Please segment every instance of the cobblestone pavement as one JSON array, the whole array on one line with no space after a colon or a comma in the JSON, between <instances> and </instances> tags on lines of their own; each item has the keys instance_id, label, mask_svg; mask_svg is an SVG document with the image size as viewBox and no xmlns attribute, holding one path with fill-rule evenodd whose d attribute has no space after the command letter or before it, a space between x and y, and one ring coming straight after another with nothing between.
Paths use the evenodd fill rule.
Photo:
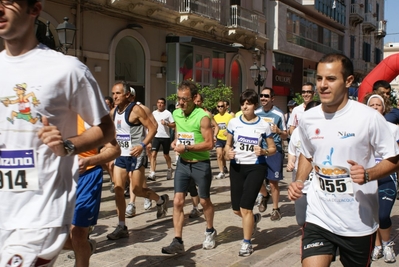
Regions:
<instances>
[{"instance_id":1,"label":"cobblestone pavement","mask_svg":"<svg viewBox=\"0 0 399 267\"><path fill-rule=\"evenodd\" d=\"M157 221L155 203L150 211L145 211L143 207L144 199L138 198L136 202L137 215L126 220L129 231L131 237L113 241L107 240L106 235L113 231L118 221L117 219L113 194L109 193L110 183L109 176L105 173L104 180L100 217L91 238L97 241L97 251L91 256L90 265L96 267L149 266L195 266L199 267L222 266L260 266L283 267L290 266L294 267L301 266L300 259L300 241L301 231L295 220L294 205L287 197L287 187L291 180L291 173L284 172L285 177L281 184L280 208L282 213L282 219L278 221L270 221L271 199L267 210L262 215L262 219L259 223L257 232L253 236L252 243L254 247L254 252L251 256L243 258L238 256L242 236L241 219L233 214L230 203L229 179L213 180L211 190L211 199L215 207L214 225L218 234L216 239L217 245L214 250L202 250L202 243L204 239L205 223L203 216L197 219L189 219L188 215L192 208L190 199L186 198L185 215L185 225L183 231L183 237L186 253L178 255L166 255L161 253L161 247L169 245L174 236L173 231L172 213L173 199L173 180L166 180L166 165L161 151L158 155L157 178L155 182L148 181L148 186L160 194L168 194L170 198L168 216ZM395 251L399 253L399 204L395 203L392 213L393 226L392 231L396 242ZM71 252L63 250L54 266L70 267L74 266L74 260L70 258ZM381 259L372 263L372 267L389 266ZM218 169L214 156L212 162L213 175L217 175ZM338 259L331 266L342 266ZM175 156L171 151L172 160ZM253 212L257 212L256 206Z\"/></svg>"}]
</instances>

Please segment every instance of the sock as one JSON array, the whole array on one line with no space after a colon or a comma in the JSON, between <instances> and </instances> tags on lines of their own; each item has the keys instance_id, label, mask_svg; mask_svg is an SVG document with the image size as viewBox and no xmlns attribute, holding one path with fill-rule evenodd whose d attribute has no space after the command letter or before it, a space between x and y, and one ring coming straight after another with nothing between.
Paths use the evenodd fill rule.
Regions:
<instances>
[{"instance_id":1,"label":"sock","mask_svg":"<svg viewBox=\"0 0 399 267\"><path fill-rule=\"evenodd\" d=\"M382 246L384 247L388 245L389 241L383 241L382 239Z\"/></svg>"},{"instance_id":2,"label":"sock","mask_svg":"<svg viewBox=\"0 0 399 267\"><path fill-rule=\"evenodd\" d=\"M164 200L162 196L160 196L158 202L157 200L157 205L160 205L164 203Z\"/></svg>"},{"instance_id":3,"label":"sock","mask_svg":"<svg viewBox=\"0 0 399 267\"><path fill-rule=\"evenodd\" d=\"M176 240L181 244L183 244L182 238L180 237L175 237Z\"/></svg>"},{"instance_id":4,"label":"sock","mask_svg":"<svg viewBox=\"0 0 399 267\"><path fill-rule=\"evenodd\" d=\"M193 209L194 209L198 210L198 206L194 206L193 204Z\"/></svg>"},{"instance_id":5,"label":"sock","mask_svg":"<svg viewBox=\"0 0 399 267\"><path fill-rule=\"evenodd\" d=\"M245 243L247 243L251 244L251 240L243 239L244 244Z\"/></svg>"},{"instance_id":6,"label":"sock","mask_svg":"<svg viewBox=\"0 0 399 267\"><path fill-rule=\"evenodd\" d=\"M207 227L206 232L211 233L213 233L215 230L213 227L209 229Z\"/></svg>"},{"instance_id":7,"label":"sock","mask_svg":"<svg viewBox=\"0 0 399 267\"><path fill-rule=\"evenodd\" d=\"M125 221L119 221L119 225L124 226L125 226Z\"/></svg>"},{"instance_id":8,"label":"sock","mask_svg":"<svg viewBox=\"0 0 399 267\"><path fill-rule=\"evenodd\" d=\"M155 175L155 171L150 171L150 176L154 176Z\"/></svg>"}]
</instances>

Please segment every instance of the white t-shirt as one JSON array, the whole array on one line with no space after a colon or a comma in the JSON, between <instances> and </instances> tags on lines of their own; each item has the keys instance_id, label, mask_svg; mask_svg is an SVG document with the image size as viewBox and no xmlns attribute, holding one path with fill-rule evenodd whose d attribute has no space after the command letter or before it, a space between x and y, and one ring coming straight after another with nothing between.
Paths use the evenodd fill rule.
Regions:
<instances>
[{"instance_id":1,"label":"white t-shirt","mask_svg":"<svg viewBox=\"0 0 399 267\"><path fill-rule=\"evenodd\" d=\"M0 84L0 150L1 156L0 169L6 182L0 190L0 229L59 227L71 223L74 210L78 172L77 156L73 157L59 157L54 154L49 147L41 142L37 135L38 131L43 127L40 116L47 116L50 125L56 125L64 139L77 135L77 113L90 125L99 125L102 117L107 116L108 111L97 83L87 67L74 57L64 55L39 44L36 48L20 56L13 57L7 56L4 49L0 54L0 71L1 75ZM9 176L14 183L13 188L17 191L5 191L11 187L7 180ZM18 95L25 96L26 100L18 101ZM4 103L8 99L10 103Z\"/></svg>"},{"instance_id":2,"label":"white t-shirt","mask_svg":"<svg viewBox=\"0 0 399 267\"><path fill-rule=\"evenodd\" d=\"M163 120L167 122L172 123L174 122L172 114L167 110L165 109L164 111L160 112L159 110L155 110L153 111L153 115L158 124L157 132L155 136L157 138L170 138L170 135L169 128L167 125L163 125L161 124L161 120Z\"/></svg>"},{"instance_id":3,"label":"white t-shirt","mask_svg":"<svg viewBox=\"0 0 399 267\"><path fill-rule=\"evenodd\" d=\"M295 107L292 112L288 121L287 125L288 129L291 125L292 126L298 127L299 122L302 116L305 111L305 107L306 107L304 103L300 105Z\"/></svg>"},{"instance_id":4,"label":"white t-shirt","mask_svg":"<svg viewBox=\"0 0 399 267\"><path fill-rule=\"evenodd\" d=\"M233 135L233 147L236 154L235 158L231 163L244 164L255 164L266 163L266 158L263 156L256 156L254 152L254 145L262 146L262 141L272 135L272 133L269 124L263 120L258 116L258 120L252 123L242 121L242 115L237 118L230 119L227 129L228 133Z\"/></svg>"},{"instance_id":5,"label":"white t-shirt","mask_svg":"<svg viewBox=\"0 0 399 267\"><path fill-rule=\"evenodd\" d=\"M346 160L352 160L367 168L373 167L375 163L375 152L379 153L383 158L389 158L399 154L399 148L392 135L383 116L363 104L349 100L345 107L333 114L323 113L321 105L313 108L303 114L298 126L302 147L301 152L308 158L313 158L315 175L307 195L308 204L307 208L306 221L320 226L335 234L343 236L363 236L371 234L378 229L378 202L377 181L372 181L363 185L353 183L349 175L350 164Z\"/></svg>"}]
</instances>

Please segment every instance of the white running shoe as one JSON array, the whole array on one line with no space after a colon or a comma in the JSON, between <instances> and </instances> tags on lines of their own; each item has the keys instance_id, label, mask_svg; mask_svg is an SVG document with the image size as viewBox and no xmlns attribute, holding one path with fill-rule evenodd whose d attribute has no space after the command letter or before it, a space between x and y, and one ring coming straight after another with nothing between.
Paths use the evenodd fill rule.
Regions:
<instances>
[{"instance_id":1,"label":"white running shoe","mask_svg":"<svg viewBox=\"0 0 399 267\"><path fill-rule=\"evenodd\" d=\"M203 249L213 249L215 246L215 238L217 234L216 230L214 230L214 231L210 233L211 232L205 232L205 239L203 243Z\"/></svg>"},{"instance_id":2,"label":"white running shoe","mask_svg":"<svg viewBox=\"0 0 399 267\"><path fill-rule=\"evenodd\" d=\"M146 198L144 198L144 209L147 210L151 209L152 205L152 201L150 199Z\"/></svg>"}]
</instances>

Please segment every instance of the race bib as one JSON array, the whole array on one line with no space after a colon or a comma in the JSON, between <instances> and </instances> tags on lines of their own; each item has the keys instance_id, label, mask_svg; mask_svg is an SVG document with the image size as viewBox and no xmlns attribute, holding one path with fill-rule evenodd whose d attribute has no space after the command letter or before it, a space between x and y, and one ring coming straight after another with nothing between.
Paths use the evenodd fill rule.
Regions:
<instances>
[{"instance_id":1,"label":"race bib","mask_svg":"<svg viewBox=\"0 0 399 267\"><path fill-rule=\"evenodd\" d=\"M237 146L238 150L245 151L249 151L253 152L254 150L254 146L259 144L259 138L255 137L248 137L240 135L239 135L237 139L237 141L236 148Z\"/></svg>"},{"instance_id":2,"label":"race bib","mask_svg":"<svg viewBox=\"0 0 399 267\"><path fill-rule=\"evenodd\" d=\"M177 144L189 145L193 145L195 144L194 133L195 132L178 132L177 135Z\"/></svg>"},{"instance_id":3,"label":"race bib","mask_svg":"<svg viewBox=\"0 0 399 267\"><path fill-rule=\"evenodd\" d=\"M330 166L315 164L313 164L316 177L319 182L317 188L315 189L320 190L326 193L337 194L353 194L353 183L349 173L349 169L339 166Z\"/></svg>"},{"instance_id":4,"label":"race bib","mask_svg":"<svg viewBox=\"0 0 399 267\"><path fill-rule=\"evenodd\" d=\"M31 191L39 189L39 178L36 163L36 153L34 149L19 150L1 149L0 152L0 191Z\"/></svg>"},{"instance_id":5,"label":"race bib","mask_svg":"<svg viewBox=\"0 0 399 267\"><path fill-rule=\"evenodd\" d=\"M126 149L129 148L130 144L130 135L128 134L117 134L116 136L116 140L118 144L122 149Z\"/></svg>"}]
</instances>

